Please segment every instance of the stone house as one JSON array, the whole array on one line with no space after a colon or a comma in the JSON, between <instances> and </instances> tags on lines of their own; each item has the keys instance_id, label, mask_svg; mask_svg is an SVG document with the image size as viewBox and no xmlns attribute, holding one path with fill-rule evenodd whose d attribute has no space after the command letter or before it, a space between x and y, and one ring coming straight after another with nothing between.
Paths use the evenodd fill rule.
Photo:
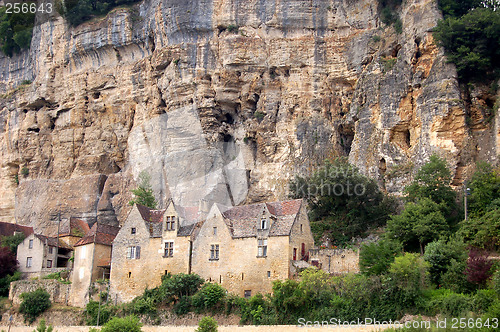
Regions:
<instances>
[{"instance_id":1,"label":"stone house","mask_svg":"<svg viewBox=\"0 0 500 332\"><path fill-rule=\"evenodd\" d=\"M25 238L23 242L18 246L17 253L17 259L19 263L19 270L23 273L25 277L36 277L66 269L71 269L72 265L71 258L73 254L73 245L83 237L89 230L88 224L84 221L73 217L71 218L62 220L59 226L59 236L48 236L40 234L32 234Z\"/></svg>"},{"instance_id":2,"label":"stone house","mask_svg":"<svg viewBox=\"0 0 500 332\"><path fill-rule=\"evenodd\" d=\"M277 280L284 280L297 276L299 263L307 259L309 249L313 247L314 243L304 201L296 200L238 206L228 209L218 205L214 205L199 230L193 243L192 258L192 272L200 275L208 281L219 283L230 292L240 296L248 297L260 293L270 293L272 289L272 281Z\"/></svg>"},{"instance_id":3,"label":"stone house","mask_svg":"<svg viewBox=\"0 0 500 332\"><path fill-rule=\"evenodd\" d=\"M71 268L71 264L70 259L72 255L72 248L60 239L56 237L49 237L38 234L31 234L23 240L17 249L17 259L19 263L19 271L22 272L24 277L38 277L42 275L57 271L60 268Z\"/></svg>"},{"instance_id":4,"label":"stone house","mask_svg":"<svg viewBox=\"0 0 500 332\"><path fill-rule=\"evenodd\" d=\"M112 243L119 231L117 227L95 223L87 234L74 244L74 266L71 278L72 285L70 295L70 301L72 306L84 307L88 302L91 296L91 291L93 283L99 279L109 279L112 248Z\"/></svg>"},{"instance_id":5,"label":"stone house","mask_svg":"<svg viewBox=\"0 0 500 332\"><path fill-rule=\"evenodd\" d=\"M113 242L110 284L110 294L113 301L118 302L127 302L140 295L148 288L154 288L161 284L161 277L169 272L173 274L182 273L190 273L190 253L192 246L192 236L198 217L197 208L184 209L176 207L171 200L166 209L158 210L152 210L142 205L135 205L128 216Z\"/></svg>"}]
</instances>

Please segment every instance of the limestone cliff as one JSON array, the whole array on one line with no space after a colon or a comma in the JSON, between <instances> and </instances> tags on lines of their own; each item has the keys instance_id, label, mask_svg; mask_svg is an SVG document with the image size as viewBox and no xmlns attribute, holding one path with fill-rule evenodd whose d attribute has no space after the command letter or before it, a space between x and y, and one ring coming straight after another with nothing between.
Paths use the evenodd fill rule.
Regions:
<instances>
[{"instance_id":1,"label":"limestone cliff","mask_svg":"<svg viewBox=\"0 0 500 332\"><path fill-rule=\"evenodd\" d=\"M152 175L155 194L162 204L171 196L178 205L186 206L217 202L227 205L283 198L287 193L287 183L294 173L304 171L327 157L345 155L365 173L377 178L388 192L398 193L409 179L411 172L435 152L447 158L455 175L454 184L458 186L476 158L495 162L500 149L499 115L490 118L480 110L495 97L481 90L466 98L461 97L454 66L447 63L442 50L433 43L431 31L440 17L435 0L407 0L399 13L403 23L403 32L399 34L379 21L378 0L146 0L134 7L115 9L107 16L70 28L61 17L55 16L36 26L30 51L11 58L0 56L0 89L4 94L0 103L0 220L33 225L39 230L53 231L57 213L85 218L90 222L98 218L109 223L121 223L129 210L130 189L141 170L146 170ZM24 80L32 80L31 84L19 85Z\"/></svg>"}]
</instances>

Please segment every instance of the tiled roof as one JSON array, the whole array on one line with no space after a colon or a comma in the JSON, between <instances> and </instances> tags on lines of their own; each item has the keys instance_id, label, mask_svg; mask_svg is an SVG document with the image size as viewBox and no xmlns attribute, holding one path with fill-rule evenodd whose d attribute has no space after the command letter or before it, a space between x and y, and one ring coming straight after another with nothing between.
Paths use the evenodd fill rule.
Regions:
<instances>
[{"instance_id":1,"label":"tiled roof","mask_svg":"<svg viewBox=\"0 0 500 332\"><path fill-rule=\"evenodd\" d=\"M196 223L188 225L179 227L177 234L177 236L190 236L195 228L197 224Z\"/></svg>"},{"instance_id":2,"label":"tiled roof","mask_svg":"<svg viewBox=\"0 0 500 332\"><path fill-rule=\"evenodd\" d=\"M74 245L74 247L89 244L94 243L111 246L113 241L118 233L119 229L118 227L107 225L95 223L87 234Z\"/></svg>"},{"instance_id":3,"label":"tiled roof","mask_svg":"<svg viewBox=\"0 0 500 332\"><path fill-rule=\"evenodd\" d=\"M161 210L154 210L142 205L138 204L136 204L137 208L139 211L144 221L151 222L161 222L164 214L166 210L165 209Z\"/></svg>"},{"instance_id":4,"label":"tiled roof","mask_svg":"<svg viewBox=\"0 0 500 332\"><path fill-rule=\"evenodd\" d=\"M59 245L57 245L58 241L57 237L49 237L39 234L35 234L35 236L41 240L41 241L50 246L56 247L57 246L60 248L71 249L69 250L73 249L68 245L59 239Z\"/></svg>"},{"instance_id":5,"label":"tiled roof","mask_svg":"<svg viewBox=\"0 0 500 332\"><path fill-rule=\"evenodd\" d=\"M26 237L32 234L33 234L33 228L28 226L23 226L11 223L1 222L0 223L0 235L3 236L10 236L14 235L15 232L19 232L23 233Z\"/></svg>"},{"instance_id":6,"label":"tiled roof","mask_svg":"<svg viewBox=\"0 0 500 332\"><path fill-rule=\"evenodd\" d=\"M262 212L265 206L274 217L269 232L269 236L280 236L289 235L293 224L296 218L302 204L302 199L269 203L263 203L234 207L222 213L223 217L231 232L234 238L251 237L257 236L257 226Z\"/></svg>"},{"instance_id":7,"label":"tiled roof","mask_svg":"<svg viewBox=\"0 0 500 332\"><path fill-rule=\"evenodd\" d=\"M87 223L83 220L74 217L70 217L70 219L65 221L61 223L59 233L60 236L65 236L69 235L73 236L82 237L86 235L90 230L90 229Z\"/></svg>"}]
</instances>

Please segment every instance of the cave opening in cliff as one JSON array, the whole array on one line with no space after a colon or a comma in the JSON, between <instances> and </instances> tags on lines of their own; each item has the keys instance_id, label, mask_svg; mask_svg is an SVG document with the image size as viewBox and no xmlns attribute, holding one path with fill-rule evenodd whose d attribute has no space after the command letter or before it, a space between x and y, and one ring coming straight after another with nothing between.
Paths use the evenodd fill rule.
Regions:
<instances>
[{"instance_id":1,"label":"cave opening in cliff","mask_svg":"<svg viewBox=\"0 0 500 332\"><path fill-rule=\"evenodd\" d=\"M223 121L227 123L228 124L232 124L234 123L234 119L232 115L228 113L227 112L224 116L224 117Z\"/></svg>"},{"instance_id":2,"label":"cave opening in cliff","mask_svg":"<svg viewBox=\"0 0 500 332\"><path fill-rule=\"evenodd\" d=\"M390 138L390 142L391 142L397 145L405 151L408 151L411 147L411 134L409 129L407 125L406 124L400 125L402 124L399 124L395 126L395 127L391 129Z\"/></svg>"},{"instance_id":3,"label":"cave opening in cliff","mask_svg":"<svg viewBox=\"0 0 500 332\"><path fill-rule=\"evenodd\" d=\"M341 124L338 128L339 136L339 142L340 146L344 152L347 157L350 153L352 144L354 137L354 133L353 126L349 124L345 125Z\"/></svg>"}]
</instances>

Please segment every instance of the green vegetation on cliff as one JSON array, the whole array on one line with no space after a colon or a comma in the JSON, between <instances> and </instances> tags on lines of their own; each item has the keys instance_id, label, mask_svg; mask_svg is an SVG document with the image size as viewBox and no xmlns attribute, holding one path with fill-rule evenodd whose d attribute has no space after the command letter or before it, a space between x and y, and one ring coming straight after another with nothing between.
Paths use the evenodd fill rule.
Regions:
<instances>
[{"instance_id":1,"label":"green vegetation on cliff","mask_svg":"<svg viewBox=\"0 0 500 332\"><path fill-rule=\"evenodd\" d=\"M14 53L18 53L23 49L27 49L30 47L32 36L32 32L35 20L35 14L30 12L26 13L6 13L7 7L0 7L0 47L2 52L10 57L12 57ZM34 2L28 2L29 5Z\"/></svg>"},{"instance_id":2,"label":"green vegetation on cliff","mask_svg":"<svg viewBox=\"0 0 500 332\"><path fill-rule=\"evenodd\" d=\"M101 1L93 0L64 0L66 1L56 0L56 8L59 13L66 18L69 23L73 26L77 26L86 21L98 16L106 15L109 11L118 6L129 5L140 1L137 0L99 0Z\"/></svg>"}]
</instances>

